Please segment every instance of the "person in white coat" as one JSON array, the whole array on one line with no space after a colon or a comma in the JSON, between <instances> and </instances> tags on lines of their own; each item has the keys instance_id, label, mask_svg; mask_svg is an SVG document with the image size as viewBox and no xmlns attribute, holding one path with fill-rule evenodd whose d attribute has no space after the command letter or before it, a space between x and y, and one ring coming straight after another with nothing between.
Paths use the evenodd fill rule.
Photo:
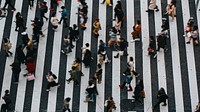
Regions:
<instances>
[{"instance_id":1,"label":"person in white coat","mask_svg":"<svg viewBox=\"0 0 200 112\"><path fill-rule=\"evenodd\" d=\"M53 27L53 30L56 31L57 31L58 25L59 20L58 19L56 16L56 12L54 12L51 17L51 23Z\"/></svg>"},{"instance_id":2,"label":"person in white coat","mask_svg":"<svg viewBox=\"0 0 200 112\"><path fill-rule=\"evenodd\" d=\"M155 10L157 11L155 12L159 11L158 6L156 4L156 0L150 0L149 6L147 11L146 9L146 13L147 12Z\"/></svg>"}]
</instances>

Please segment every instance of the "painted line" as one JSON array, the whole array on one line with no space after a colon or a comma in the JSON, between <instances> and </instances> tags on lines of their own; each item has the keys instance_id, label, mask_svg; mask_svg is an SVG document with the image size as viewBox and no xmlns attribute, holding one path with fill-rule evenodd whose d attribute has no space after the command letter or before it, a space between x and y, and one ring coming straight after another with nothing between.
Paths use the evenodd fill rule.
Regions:
<instances>
[{"instance_id":1,"label":"painted line","mask_svg":"<svg viewBox=\"0 0 200 112\"><path fill-rule=\"evenodd\" d=\"M54 33L54 41L53 45L52 60L51 70L54 74L58 76L59 74L60 57L61 51L61 45L62 37L63 27L63 23L62 21L61 25L58 26L58 28L57 32ZM56 107L57 91L57 87L55 88L51 88L51 91L49 92L48 103L47 110L48 112L52 111L56 111ZM61 18L61 14L58 12L62 10L60 7L57 7L57 10L56 15L59 20ZM57 80L58 82L58 77Z\"/></svg>"},{"instance_id":2,"label":"painted line","mask_svg":"<svg viewBox=\"0 0 200 112\"><path fill-rule=\"evenodd\" d=\"M10 36L10 41L12 44L12 48L10 50L13 54L13 56L12 57L8 57L6 60L5 69L3 80L1 93L2 93L1 97L2 95L3 97L5 90L10 90L11 83L12 77L12 71L10 66L14 61L16 47L18 36L18 32L15 31L15 27L16 25L14 21L15 21L15 17L13 16L11 27ZM16 15L17 11L21 11L22 7L22 0L19 0L19 1L15 3L15 6L16 10L13 15ZM21 76L22 71L20 74ZM21 83L20 81L19 83ZM0 101L2 101L1 99Z\"/></svg>"},{"instance_id":3,"label":"painted line","mask_svg":"<svg viewBox=\"0 0 200 112\"><path fill-rule=\"evenodd\" d=\"M183 97L182 85L180 65L180 57L179 50L177 30L177 24L176 19L175 17L173 22L171 22L171 18L169 18L170 34L171 47L172 57L173 57L172 59L173 75L174 85L175 99L176 97L175 102L176 110L179 110L180 112L184 112ZM169 3L169 0L168 1Z\"/></svg>"},{"instance_id":4,"label":"painted line","mask_svg":"<svg viewBox=\"0 0 200 112\"><path fill-rule=\"evenodd\" d=\"M166 77L165 61L164 55L164 51L162 50L161 52L157 52L157 62L158 78L158 86L159 88L163 87L164 88L166 93L167 93ZM160 10L159 12L155 12L154 14L155 22L155 35L158 35L159 32L160 34L162 22L162 13L166 13L164 12L162 12L161 7L161 1L158 0L157 3L158 7ZM166 106L160 106L160 111L163 112L168 112L168 105Z\"/></svg>"},{"instance_id":5,"label":"painted line","mask_svg":"<svg viewBox=\"0 0 200 112\"><path fill-rule=\"evenodd\" d=\"M26 88L27 81L25 77L22 77L24 76L22 75L27 73L26 67L23 63L23 66L22 73L19 77L20 84L19 82L18 86L16 99L15 110L20 111L22 112L23 110L25 96ZM36 9L34 6L31 11L28 7L27 23L26 26L28 26L27 28L27 32L32 31L32 27L30 27L31 25L31 20L33 20L35 16L34 14L35 14ZM31 37L32 40L32 36L29 36L32 34L28 34L30 35L27 37Z\"/></svg>"},{"instance_id":6,"label":"painted line","mask_svg":"<svg viewBox=\"0 0 200 112\"><path fill-rule=\"evenodd\" d=\"M198 91L197 84L196 69L195 63L194 54L193 44L186 44L186 53L188 68L189 85L190 90L191 104L192 109L196 108L196 105L198 101ZM184 1L184 3L182 0L181 4L182 2L182 5L183 23L185 29L188 19L189 21L190 16L189 5L188 1ZM188 41L188 38L186 38L186 41Z\"/></svg>"},{"instance_id":7,"label":"painted line","mask_svg":"<svg viewBox=\"0 0 200 112\"><path fill-rule=\"evenodd\" d=\"M132 40L132 36L131 33L133 30L133 28L132 28L135 22L134 17L134 1L132 0L128 0L126 1L127 5L126 3L127 9L126 7L127 11L127 18L126 16L127 20L127 40L129 43L129 45L127 49L129 56L127 56L127 61L129 61L129 57L133 57L135 62L135 42L134 43L130 43L130 40ZM132 88L133 86L133 92L136 85L136 79L134 76L131 82ZM128 99L133 99L132 97L133 93L131 92L126 93L128 94ZM134 64L134 69L135 67L135 63Z\"/></svg>"},{"instance_id":8,"label":"painted line","mask_svg":"<svg viewBox=\"0 0 200 112\"><path fill-rule=\"evenodd\" d=\"M71 6L70 21L70 26L73 26L73 24L77 24L77 22L78 16L76 14L78 10L77 6L75 6L79 4L74 0L72 0L71 2ZM71 70L71 66L74 60L75 55L76 51L75 52L76 47L76 43L75 41L74 46L75 46L71 53L67 56L67 64L66 75L66 79L69 79L70 77L70 75L68 71ZM74 83L72 80L69 85L68 83L67 85L67 81L65 84L65 91L64 98L70 97L72 102L74 101L73 100L73 87ZM72 103L70 105L70 110L72 110Z\"/></svg>"},{"instance_id":9,"label":"painted line","mask_svg":"<svg viewBox=\"0 0 200 112\"><path fill-rule=\"evenodd\" d=\"M96 112L104 112L104 104L105 96L104 98L105 94L104 96L105 92L105 63L103 63L102 66L102 80L101 84L97 84L97 88L99 93L100 94L96 96ZM105 43L106 39L106 5L102 5L100 0L99 3L99 14L98 18L99 17L102 30L99 31L100 35L98 38L97 50L98 52L99 40L103 40ZM99 57L97 55L97 62L100 62L98 61L99 59Z\"/></svg>"},{"instance_id":10,"label":"painted line","mask_svg":"<svg viewBox=\"0 0 200 112\"><path fill-rule=\"evenodd\" d=\"M120 105L120 89L118 85L120 84L120 55L119 58L114 58L114 56L119 52L113 51L112 54L112 66L113 64L112 69L112 95L113 99L115 102L116 107L117 107L115 111L118 112L122 111L121 110Z\"/></svg>"},{"instance_id":11,"label":"painted line","mask_svg":"<svg viewBox=\"0 0 200 112\"><path fill-rule=\"evenodd\" d=\"M41 94L42 86L41 86L43 82L43 75L40 74L43 74L44 70L44 64L45 58L46 48L47 38L47 34L48 30L45 30L43 33L45 34L45 38L41 37L40 38L38 46L37 60L36 63L36 70L35 72L36 78L34 82L34 86L32 99L31 112L39 112L40 104ZM47 28L49 26L49 22L45 22L43 28ZM50 12L49 10L46 14L47 17L49 17L49 12ZM51 5L50 4L49 0L47 3L47 6Z\"/></svg>"},{"instance_id":12,"label":"painted line","mask_svg":"<svg viewBox=\"0 0 200 112\"><path fill-rule=\"evenodd\" d=\"M149 45L149 30L148 13L144 11L148 9L147 3L148 4L146 0L145 1L141 1L140 3L141 11L141 17L142 33L142 41L143 47L142 45L143 57L143 74L144 78L143 76L144 88L146 97L144 99L144 111L152 112L152 96L151 79L150 63L150 59L149 56L145 56L148 54L147 49Z\"/></svg>"},{"instance_id":13,"label":"painted line","mask_svg":"<svg viewBox=\"0 0 200 112\"><path fill-rule=\"evenodd\" d=\"M0 21L0 23L2 27L0 27L0 33L1 31L0 36L0 45L1 47L2 43L4 31L6 20L6 16L4 19L3 17ZM2 3L4 6L5 1L1 1L1 5ZM2 50L1 48L0 51ZM3 6L2 5L2 7L3 7Z\"/></svg>"},{"instance_id":14,"label":"painted line","mask_svg":"<svg viewBox=\"0 0 200 112\"><path fill-rule=\"evenodd\" d=\"M84 101L86 96L85 91L86 87L87 89L89 78L90 68L85 68L83 64L82 69L82 73L83 71L84 75L81 79L81 83L80 98L80 104L79 111L82 112L87 112L88 110L88 103L85 103ZM87 29L84 31L83 38L83 46L87 43L89 43L91 47L91 39L92 35L91 37L92 26L91 28L92 24L92 10L93 4L92 0L88 0L86 1L88 5L88 22L86 24Z\"/></svg>"}]
</instances>

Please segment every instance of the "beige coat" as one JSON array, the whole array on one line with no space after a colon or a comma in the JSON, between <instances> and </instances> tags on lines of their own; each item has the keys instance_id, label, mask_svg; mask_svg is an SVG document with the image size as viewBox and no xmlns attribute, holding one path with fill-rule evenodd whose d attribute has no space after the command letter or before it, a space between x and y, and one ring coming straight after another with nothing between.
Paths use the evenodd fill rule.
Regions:
<instances>
[{"instance_id":1,"label":"beige coat","mask_svg":"<svg viewBox=\"0 0 200 112\"><path fill-rule=\"evenodd\" d=\"M149 9L150 10L154 10L155 9L157 5L156 4L156 0L150 0Z\"/></svg>"}]
</instances>

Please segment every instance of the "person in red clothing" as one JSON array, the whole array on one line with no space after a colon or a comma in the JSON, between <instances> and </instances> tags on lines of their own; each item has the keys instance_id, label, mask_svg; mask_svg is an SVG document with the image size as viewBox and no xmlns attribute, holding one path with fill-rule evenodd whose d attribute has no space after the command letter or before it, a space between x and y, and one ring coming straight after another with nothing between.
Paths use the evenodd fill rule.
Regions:
<instances>
[{"instance_id":1,"label":"person in red clothing","mask_svg":"<svg viewBox=\"0 0 200 112\"><path fill-rule=\"evenodd\" d=\"M34 63L34 61L32 57L28 57L26 63L26 67L28 68L26 68L28 72L28 73L23 76L27 76L27 74L32 73L34 74L35 72L36 67Z\"/></svg>"}]
</instances>

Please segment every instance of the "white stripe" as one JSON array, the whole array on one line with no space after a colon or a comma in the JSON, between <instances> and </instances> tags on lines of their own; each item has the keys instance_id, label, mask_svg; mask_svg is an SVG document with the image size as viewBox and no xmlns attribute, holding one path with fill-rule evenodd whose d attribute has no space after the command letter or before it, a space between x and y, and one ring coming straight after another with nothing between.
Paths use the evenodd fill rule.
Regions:
<instances>
[{"instance_id":1,"label":"white stripe","mask_svg":"<svg viewBox=\"0 0 200 112\"><path fill-rule=\"evenodd\" d=\"M61 48L62 35L63 29L63 23L62 21L61 25L58 26L57 31L58 32L54 32L54 41L53 45L52 60L51 70L54 74L58 76L58 75L59 75L60 60ZM49 92L48 103L47 110L48 112L51 111L56 111L56 106L57 92L57 88L51 88L51 91ZM59 20L61 17L61 13L59 11L63 10L59 7L57 7L57 10L56 15ZM58 80L59 76L57 79L57 82Z\"/></svg>"},{"instance_id":2,"label":"white stripe","mask_svg":"<svg viewBox=\"0 0 200 112\"><path fill-rule=\"evenodd\" d=\"M0 33L1 31L0 36L0 45L1 47L3 37L4 31L5 26L6 18L2 18L0 21L0 25L3 27L0 27ZM2 3L4 6L5 1L1 1L1 5ZM1 52L1 48L0 50ZM3 7L3 6L2 5L2 7ZM5 36L5 38L6 38L6 37Z\"/></svg>"},{"instance_id":3,"label":"white stripe","mask_svg":"<svg viewBox=\"0 0 200 112\"><path fill-rule=\"evenodd\" d=\"M104 103L105 97L104 99L105 94L104 96L105 90L105 65L103 62L102 67L102 79L101 84L97 84L97 88L99 93L100 94L96 96L96 112L104 112ZM99 40L103 40L105 43L106 39L106 5L102 5L100 0L99 2L99 14L98 18L99 17L102 30L99 31L100 35L101 34L98 38L97 50L98 50L99 42ZM99 59L98 54L97 56L97 62L100 62L98 61Z\"/></svg>"},{"instance_id":4,"label":"white stripe","mask_svg":"<svg viewBox=\"0 0 200 112\"><path fill-rule=\"evenodd\" d=\"M82 68L82 72L83 70L84 75L81 79L81 83L80 98L80 104L79 111L82 112L87 112L88 110L88 103L86 103L84 102L86 94L85 93L85 89L87 88L89 79L89 74L90 68L85 68L83 64ZM88 5L88 22L86 24L87 29L84 31L83 38L83 45L84 47L86 43L89 43L91 48L91 38L93 38L91 34L92 29L91 25L92 27L92 9L93 5L92 0L88 0L86 1Z\"/></svg>"},{"instance_id":5,"label":"white stripe","mask_svg":"<svg viewBox=\"0 0 200 112\"><path fill-rule=\"evenodd\" d=\"M171 47L172 57L173 57L172 59L173 75L174 85L175 99L176 97L175 102L176 110L179 110L180 112L184 112L183 97L182 84L180 66L180 59L179 50L178 41L177 28L177 24L176 19L175 17L173 22L171 22L171 18L169 18L170 34Z\"/></svg>"},{"instance_id":6,"label":"white stripe","mask_svg":"<svg viewBox=\"0 0 200 112\"><path fill-rule=\"evenodd\" d=\"M149 26L148 17L148 13L144 11L148 9L147 4L148 4L147 1L144 1L140 3L141 11L141 17L142 33L142 41L143 47L142 45L143 57L143 75L144 88L146 95L146 97L144 99L144 111L152 112L152 96L151 79L150 62L150 57L145 55L148 55L147 49L149 45Z\"/></svg>"},{"instance_id":7,"label":"white stripe","mask_svg":"<svg viewBox=\"0 0 200 112\"><path fill-rule=\"evenodd\" d=\"M190 91L191 103L192 111L196 106L196 105L198 102L198 95L197 84L196 69L194 55L193 44L195 43L191 44L193 43L189 44L186 44L187 63L188 65L187 64L188 69L189 85ZM189 5L188 1L184 1L184 3L182 0L181 4L182 3L183 20L184 28L185 28L190 17ZM186 41L188 41L188 38L186 38Z\"/></svg>"},{"instance_id":8,"label":"white stripe","mask_svg":"<svg viewBox=\"0 0 200 112\"><path fill-rule=\"evenodd\" d=\"M120 105L120 89L118 85L120 84L120 55L119 58L114 58L114 56L119 52L113 51L112 54L112 95L113 99L115 102L116 107L117 107L115 111L118 112L122 111L121 110Z\"/></svg>"},{"instance_id":9,"label":"white stripe","mask_svg":"<svg viewBox=\"0 0 200 112\"><path fill-rule=\"evenodd\" d=\"M163 49L161 52L157 52L157 65L158 69L157 67L158 73L158 85L160 89L161 87L165 89L166 93L167 93L166 77L165 61ZM161 2L162 1L158 0L157 3L159 10L160 8L159 12L154 13L155 15L154 14L155 20L155 33L157 36L159 32L160 34L162 22L162 16L161 14L166 12L162 12L161 7ZM160 111L163 112L168 112L168 105L166 106L160 106Z\"/></svg>"},{"instance_id":10,"label":"white stripe","mask_svg":"<svg viewBox=\"0 0 200 112\"><path fill-rule=\"evenodd\" d=\"M71 2L71 6L70 21L70 26L73 26L73 24L77 24L77 20L78 18L76 14L78 10L79 9L75 6L78 4L75 0L72 0ZM66 79L69 79L70 77L70 75L68 71L71 70L71 66L74 60L76 49L76 44L73 46L75 46L72 51L67 57L67 64L66 75ZM64 98L70 97L71 99L70 110L72 110L73 94L73 87L74 83L72 80L69 85L68 83L67 85L67 81L65 84L65 91Z\"/></svg>"},{"instance_id":11,"label":"white stripe","mask_svg":"<svg viewBox=\"0 0 200 112\"><path fill-rule=\"evenodd\" d=\"M126 16L127 20L127 41L133 40L132 39L131 31L132 33L133 29L133 27L132 29L134 22L135 24L134 19L134 1L132 0L128 0L126 1L127 5L126 3L127 9L126 7L127 11L127 18ZM135 41L134 43L130 43L129 41L129 47L127 49L129 56L128 55L127 60L129 60L129 57L133 57L135 61ZM132 87L134 88L136 84L136 79L134 76L131 82ZM132 99L133 92L132 94L132 92L128 92L128 99ZM134 62L134 66L135 68L135 64ZM134 92L134 89L133 90Z\"/></svg>"},{"instance_id":12,"label":"white stripe","mask_svg":"<svg viewBox=\"0 0 200 112\"><path fill-rule=\"evenodd\" d=\"M47 38L47 34L48 30L46 30L43 32L45 35L45 37L40 37L39 43L38 46L37 60L36 65L36 70L35 72L36 78L34 82L34 86L32 99L31 112L39 112L40 107L40 103L41 95L42 85L41 87L43 80L44 64L45 58L46 48ZM43 28L47 28L49 26L49 22L47 20L46 24L45 22ZM47 18L48 17L50 12L49 10L46 14ZM51 5L50 4L50 2L47 2L47 6Z\"/></svg>"},{"instance_id":13,"label":"white stripe","mask_svg":"<svg viewBox=\"0 0 200 112\"><path fill-rule=\"evenodd\" d=\"M21 11L22 5L22 0L20 0L14 4L17 6L15 6L16 10L13 15L12 23L11 25L10 40L12 44L12 47L10 51L13 52L13 57L9 57L6 59L5 70L3 80L1 94L2 94L1 96L5 95L4 94L5 89L6 90L10 90L11 83L12 77L12 71L10 66L14 61L15 53L16 45L18 37L18 32L15 31L15 27L16 25L14 21L15 21L15 16L17 11Z\"/></svg>"},{"instance_id":14,"label":"white stripe","mask_svg":"<svg viewBox=\"0 0 200 112\"><path fill-rule=\"evenodd\" d=\"M17 94L16 99L15 110L19 111L23 111L24 102L26 87L27 82L26 78L23 77L23 74L27 73L25 69L26 67L24 64L23 68L25 68L21 70L23 71L22 73L19 77L19 81L20 83L18 85ZM31 25L31 20L33 20L35 15L34 16L36 9L34 6L31 11L28 7L27 23L27 25L25 26L29 26L27 28L27 32L30 31L32 31L32 27L30 27ZM33 37L31 36L30 36L28 37Z\"/></svg>"}]
</instances>

